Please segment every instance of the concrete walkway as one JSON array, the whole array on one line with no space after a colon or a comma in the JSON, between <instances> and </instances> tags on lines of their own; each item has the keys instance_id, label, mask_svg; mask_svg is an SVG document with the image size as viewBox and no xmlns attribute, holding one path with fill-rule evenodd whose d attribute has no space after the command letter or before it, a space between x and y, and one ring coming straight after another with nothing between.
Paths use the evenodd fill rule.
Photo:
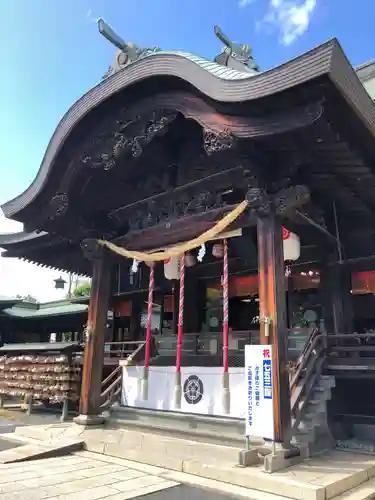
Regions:
<instances>
[{"instance_id":1,"label":"concrete walkway","mask_svg":"<svg viewBox=\"0 0 375 500\"><path fill-rule=\"evenodd\" d=\"M278 500L282 497L256 492L251 493L245 489L229 485L220 485L220 492L217 482L200 478L194 478L184 474L174 472L159 474L155 468L142 464L137 464L116 458L106 457L93 453L84 451L63 457L44 459L30 462L7 465L0 465L0 500L124 500L142 497L149 500L232 500L241 498L251 500ZM173 479L167 476L173 475ZM179 479L185 483L179 483Z\"/></svg>"},{"instance_id":2,"label":"concrete walkway","mask_svg":"<svg viewBox=\"0 0 375 500\"><path fill-rule=\"evenodd\" d=\"M96 460L92 455L83 453L64 457L47 459L24 463L0 466L0 500L39 500L43 499L76 500L94 500L98 499L115 500L123 500L130 499L178 486L177 482L172 481L113 463L107 463Z\"/></svg>"},{"instance_id":3,"label":"concrete walkway","mask_svg":"<svg viewBox=\"0 0 375 500\"><path fill-rule=\"evenodd\" d=\"M287 495L280 496L192 475L95 453L84 451L79 451L67 456L6 465L0 464L0 500L81 500L124 500L142 497L146 500L231 500L237 499L260 500L288 500ZM375 482L371 480L333 499L335 500L374 500ZM310 496L302 489L298 500L310 500Z\"/></svg>"}]
</instances>

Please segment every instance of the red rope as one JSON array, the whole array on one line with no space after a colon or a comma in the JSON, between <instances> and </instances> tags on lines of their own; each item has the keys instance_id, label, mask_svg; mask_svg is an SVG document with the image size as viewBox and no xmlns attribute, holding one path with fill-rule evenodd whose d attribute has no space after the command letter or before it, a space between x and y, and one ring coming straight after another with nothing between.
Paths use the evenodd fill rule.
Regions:
<instances>
[{"instance_id":1,"label":"red rope","mask_svg":"<svg viewBox=\"0 0 375 500\"><path fill-rule=\"evenodd\" d=\"M223 369L224 373L228 373L228 355L229 333L229 293L228 260L228 247L227 240L224 240L224 245L223 268Z\"/></svg>"},{"instance_id":2,"label":"red rope","mask_svg":"<svg viewBox=\"0 0 375 500\"><path fill-rule=\"evenodd\" d=\"M154 280L154 263L152 263L150 267L149 285L148 300L147 324L146 336L145 353L144 367L148 369L151 353L151 347L152 325L152 310L153 302Z\"/></svg>"},{"instance_id":3,"label":"red rope","mask_svg":"<svg viewBox=\"0 0 375 500\"><path fill-rule=\"evenodd\" d=\"M183 331L184 315L184 292L185 270L185 256L183 253L180 257L180 279L179 302L178 325L177 343L176 356L176 372L181 372L182 345L183 337L184 329Z\"/></svg>"}]
</instances>

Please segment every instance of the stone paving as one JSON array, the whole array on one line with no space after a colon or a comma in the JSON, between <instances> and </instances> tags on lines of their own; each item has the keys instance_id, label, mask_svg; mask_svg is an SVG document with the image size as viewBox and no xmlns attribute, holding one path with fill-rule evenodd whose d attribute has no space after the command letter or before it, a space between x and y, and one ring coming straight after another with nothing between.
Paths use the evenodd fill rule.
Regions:
<instances>
[{"instance_id":1,"label":"stone paving","mask_svg":"<svg viewBox=\"0 0 375 500\"><path fill-rule=\"evenodd\" d=\"M86 428L73 424L64 424L20 427L15 430L15 436L29 437L43 441L47 440L80 439L85 442L85 448L108 460L114 457L127 461L141 462L145 465L154 466L154 470L164 468L163 477L167 479L176 480L175 477L167 477L168 471L176 472L238 486L251 490L251 496L256 489L263 495L267 493L280 495L297 500L329 500L367 482L375 483L375 457L361 454L332 451L323 455L292 466L287 469L271 474L266 474L260 465L246 468L236 468L237 450L231 447L212 445L164 435L133 430L109 424L96 428Z\"/></svg>"},{"instance_id":2,"label":"stone paving","mask_svg":"<svg viewBox=\"0 0 375 500\"><path fill-rule=\"evenodd\" d=\"M0 500L95 500L99 499L112 500L126 500L175 487L179 483L120 465L95 460L91 454L82 454L7 465L0 465Z\"/></svg>"}]
</instances>

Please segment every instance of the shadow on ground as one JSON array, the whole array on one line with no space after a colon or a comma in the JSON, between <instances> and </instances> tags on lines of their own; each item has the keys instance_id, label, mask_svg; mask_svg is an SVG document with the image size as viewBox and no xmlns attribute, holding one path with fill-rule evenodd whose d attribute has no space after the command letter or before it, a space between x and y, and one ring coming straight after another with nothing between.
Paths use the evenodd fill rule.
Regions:
<instances>
[{"instance_id":1,"label":"shadow on ground","mask_svg":"<svg viewBox=\"0 0 375 500\"><path fill-rule=\"evenodd\" d=\"M143 496L142 498L145 500L213 500L233 500L239 497L221 493L211 490L206 490L199 488L191 487L182 485L180 486L176 486L163 491L158 492Z\"/></svg>"}]
</instances>

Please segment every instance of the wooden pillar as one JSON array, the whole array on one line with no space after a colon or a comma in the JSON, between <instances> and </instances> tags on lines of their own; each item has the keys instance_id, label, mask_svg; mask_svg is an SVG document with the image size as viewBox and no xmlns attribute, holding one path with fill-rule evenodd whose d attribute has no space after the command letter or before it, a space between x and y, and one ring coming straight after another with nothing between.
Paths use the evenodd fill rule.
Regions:
<instances>
[{"instance_id":1,"label":"wooden pillar","mask_svg":"<svg viewBox=\"0 0 375 500\"><path fill-rule=\"evenodd\" d=\"M92 283L87 325L85 333L85 345L80 404L80 415L75 419L76 423L87 425L99 424L105 420L100 416L101 394L101 387L103 372L105 335L110 294L111 261L109 251L102 247L98 246L96 242L84 243L83 248L86 256L92 261L93 267Z\"/></svg>"},{"instance_id":2,"label":"wooden pillar","mask_svg":"<svg viewBox=\"0 0 375 500\"><path fill-rule=\"evenodd\" d=\"M131 341L141 340L141 317L143 304L145 299L143 295L138 294L133 297L132 302L130 322L129 329L129 337Z\"/></svg>"},{"instance_id":3,"label":"wooden pillar","mask_svg":"<svg viewBox=\"0 0 375 500\"><path fill-rule=\"evenodd\" d=\"M325 328L328 333L351 333L353 329L353 314L352 297L350 292L351 288L351 281L350 270L341 265L331 265L322 270L321 274L320 283L321 297L323 309L323 313Z\"/></svg>"},{"instance_id":4,"label":"wooden pillar","mask_svg":"<svg viewBox=\"0 0 375 500\"><path fill-rule=\"evenodd\" d=\"M271 344L273 357L273 370L272 374L275 435L275 442L283 443L287 439L287 435L291 422L290 395L289 378L287 367L287 317L284 281L284 266L282 232L281 222L273 213L258 219L257 225L258 247L259 294L260 326L260 340L262 345ZM267 336L267 329L270 335Z\"/></svg>"},{"instance_id":5,"label":"wooden pillar","mask_svg":"<svg viewBox=\"0 0 375 500\"><path fill-rule=\"evenodd\" d=\"M293 278L292 276L288 276L287 281L287 324L288 328L292 328L293 326L293 316L295 312L295 295Z\"/></svg>"},{"instance_id":6,"label":"wooden pillar","mask_svg":"<svg viewBox=\"0 0 375 500\"><path fill-rule=\"evenodd\" d=\"M185 333L195 333L199 332L204 314L205 301L206 297L205 292L206 292L204 283L198 280L194 274L192 269L187 269L185 277L185 298L184 311L185 309L184 318L184 329Z\"/></svg>"}]
</instances>

